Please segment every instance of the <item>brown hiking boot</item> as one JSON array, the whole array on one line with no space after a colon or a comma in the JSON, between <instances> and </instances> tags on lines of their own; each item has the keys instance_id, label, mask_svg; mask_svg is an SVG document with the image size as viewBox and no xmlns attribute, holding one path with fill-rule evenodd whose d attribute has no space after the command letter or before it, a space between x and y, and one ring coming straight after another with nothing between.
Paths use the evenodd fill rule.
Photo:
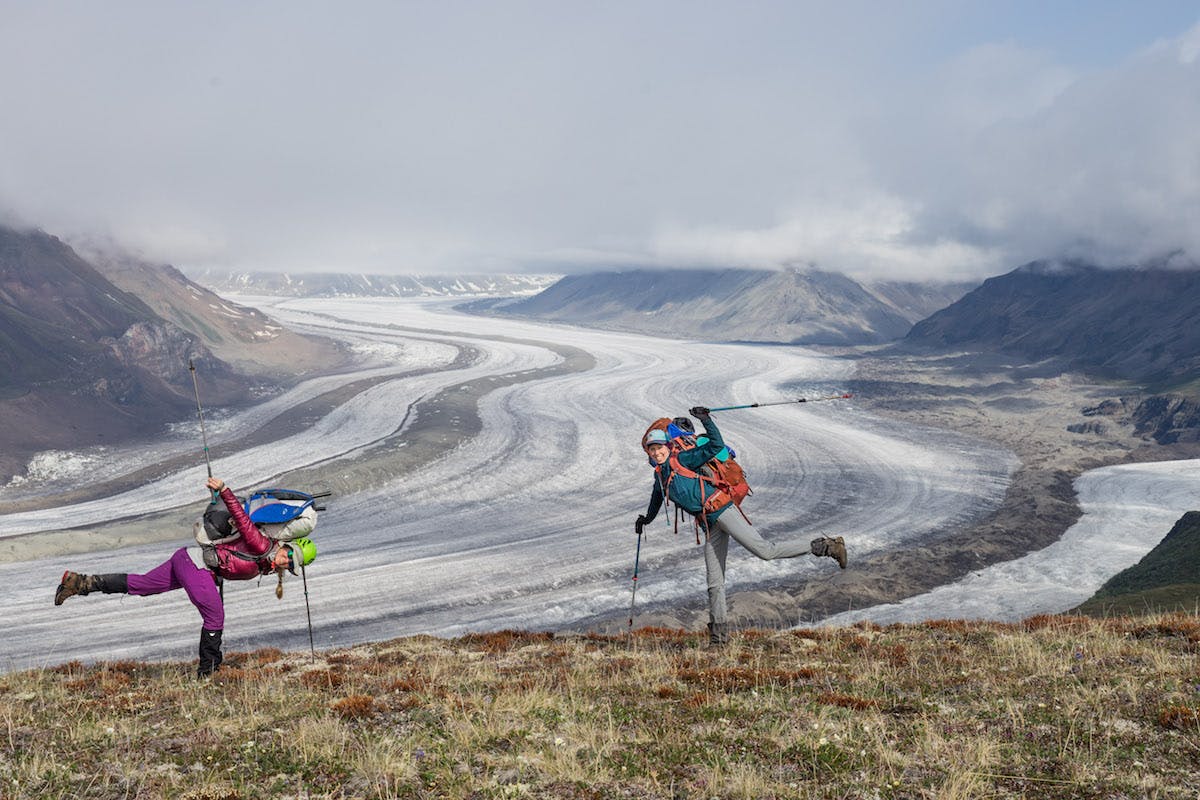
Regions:
<instances>
[{"instance_id":1,"label":"brown hiking boot","mask_svg":"<svg viewBox=\"0 0 1200 800\"><path fill-rule=\"evenodd\" d=\"M843 538L839 536L829 539L828 555L836 560L841 569L845 569L847 561L847 553Z\"/></svg>"},{"instance_id":2,"label":"brown hiking boot","mask_svg":"<svg viewBox=\"0 0 1200 800\"><path fill-rule=\"evenodd\" d=\"M61 605L68 597L79 594L88 594L92 587L92 582L89 576L69 571L64 572L60 583L57 588L54 600L55 605Z\"/></svg>"},{"instance_id":3,"label":"brown hiking boot","mask_svg":"<svg viewBox=\"0 0 1200 800\"><path fill-rule=\"evenodd\" d=\"M847 558L846 548L842 537L821 537L811 541L810 552L815 556L832 558L836 560L840 568L845 569Z\"/></svg>"}]
</instances>

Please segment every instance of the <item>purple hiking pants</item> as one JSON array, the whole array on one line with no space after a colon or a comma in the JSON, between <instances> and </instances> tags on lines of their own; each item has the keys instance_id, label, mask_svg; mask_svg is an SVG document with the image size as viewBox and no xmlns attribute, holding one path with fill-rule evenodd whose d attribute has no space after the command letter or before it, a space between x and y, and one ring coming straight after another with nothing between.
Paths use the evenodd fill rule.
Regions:
<instances>
[{"instance_id":1,"label":"purple hiking pants","mask_svg":"<svg viewBox=\"0 0 1200 800\"><path fill-rule=\"evenodd\" d=\"M212 573L207 569L197 567L188 554L186 548L180 548L167 561L144 574L128 574L127 579L128 594L146 596L183 588L201 615L204 630L223 630L224 618L223 604Z\"/></svg>"}]
</instances>

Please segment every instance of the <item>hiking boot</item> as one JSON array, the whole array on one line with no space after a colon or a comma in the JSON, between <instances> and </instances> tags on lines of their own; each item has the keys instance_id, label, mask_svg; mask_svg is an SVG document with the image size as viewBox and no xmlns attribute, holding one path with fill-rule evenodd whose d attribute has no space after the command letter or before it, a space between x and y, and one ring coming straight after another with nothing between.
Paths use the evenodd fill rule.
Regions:
<instances>
[{"instance_id":1,"label":"hiking boot","mask_svg":"<svg viewBox=\"0 0 1200 800\"><path fill-rule=\"evenodd\" d=\"M721 649L728 645L729 640L728 633L728 623L708 623L709 637L709 643L706 649Z\"/></svg>"},{"instance_id":2,"label":"hiking boot","mask_svg":"<svg viewBox=\"0 0 1200 800\"><path fill-rule=\"evenodd\" d=\"M845 569L847 561L847 553L843 538L839 536L829 539L829 556L837 561L841 569Z\"/></svg>"},{"instance_id":3,"label":"hiking boot","mask_svg":"<svg viewBox=\"0 0 1200 800\"><path fill-rule=\"evenodd\" d=\"M834 558L841 569L845 569L847 561L847 555L843 537L833 537L835 538L822 537L812 540L810 547L811 552L814 556Z\"/></svg>"},{"instance_id":4,"label":"hiking boot","mask_svg":"<svg viewBox=\"0 0 1200 800\"><path fill-rule=\"evenodd\" d=\"M54 602L56 606L62 604L66 598L79 594L86 595L95 588L95 581L89 576L69 571L64 572L60 583L56 591Z\"/></svg>"},{"instance_id":5,"label":"hiking boot","mask_svg":"<svg viewBox=\"0 0 1200 800\"><path fill-rule=\"evenodd\" d=\"M106 594L113 593L127 593L127 574L122 573L95 575L87 575L66 571L56 592L55 599L55 605L61 605L66 598L76 594L86 595L94 591L99 591Z\"/></svg>"}]
</instances>

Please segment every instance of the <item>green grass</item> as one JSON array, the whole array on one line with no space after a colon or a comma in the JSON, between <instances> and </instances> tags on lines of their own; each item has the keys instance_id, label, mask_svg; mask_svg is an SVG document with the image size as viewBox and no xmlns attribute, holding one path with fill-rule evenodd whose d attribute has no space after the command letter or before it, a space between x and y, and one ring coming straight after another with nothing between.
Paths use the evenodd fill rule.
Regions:
<instances>
[{"instance_id":1,"label":"green grass","mask_svg":"<svg viewBox=\"0 0 1200 800\"><path fill-rule=\"evenodd\" d=\"M652 629L627 637L565 637L505 631L450 640L416 637L309 656L269 650L231 655L215 680L196 681L191 664L82 663L0 676L0 798L183 798L187 800L248 800L252 798L845 798L1196 797L1200 789L1200 619L1180 614L1143 618L1040 617L1014 625L953 622L786 632L743 631L723 651L708 651L698 635Z\"/></svg>"},{"instance_id":2,"label":"green grass","mask_svg":"<svg viewBox=\"0 0 1200 800\"><path fill-rule=\"evenodd\" d=\"M1200 583L1182 583L1138 591L1134 590L1119 594L1094 597L1078 607L1073 612L1093 616L1129 616L1166 613L1177 611L1193 614L1200 613Z\"/></svg>"},{"instance_id":3,"label":"green grass","mask_svg":"<svg viewBox=\"0 0 1200 800\"><path fill-rule=\"evenodd\" d=\"M1162 540L1136 564L1113 576L1087 601L1072 612L1098 616L1131 615L1177 611L1196 613L1200 608L1200 512L1190 511L1182 516Z\"/></svg>"}]
</instances>

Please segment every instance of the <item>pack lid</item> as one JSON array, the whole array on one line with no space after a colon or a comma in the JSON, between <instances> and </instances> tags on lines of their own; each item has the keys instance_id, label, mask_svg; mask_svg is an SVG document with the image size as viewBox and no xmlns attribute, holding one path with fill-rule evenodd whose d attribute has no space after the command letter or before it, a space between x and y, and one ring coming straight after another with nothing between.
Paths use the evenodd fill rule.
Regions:
<instances>
[{"instance_id":1,"label":"pack lid","mask_svg":"<svg viewBox=\"0 0 1200 800\"><path fill-rule=\"evenodd\" d=\"M302 514L305 509L313 505L314 499L312 495L294 490L280 489L264 489L253 492L246 501L244 506L252 522L256 524L276 524L288 522Z\"/></svg>"},{"instance_id":2,"label":"pack lid","mask_svg":"<svg viewBox=\"0 0 1200 800\"><path fill-rule=\"evenodd\" d=\"M301 514L308 504L296 505L280 502L274 502L256 508L250 515L250 520L256 524L271 524L288 522Z\"/></svg>"}]
</instances>

